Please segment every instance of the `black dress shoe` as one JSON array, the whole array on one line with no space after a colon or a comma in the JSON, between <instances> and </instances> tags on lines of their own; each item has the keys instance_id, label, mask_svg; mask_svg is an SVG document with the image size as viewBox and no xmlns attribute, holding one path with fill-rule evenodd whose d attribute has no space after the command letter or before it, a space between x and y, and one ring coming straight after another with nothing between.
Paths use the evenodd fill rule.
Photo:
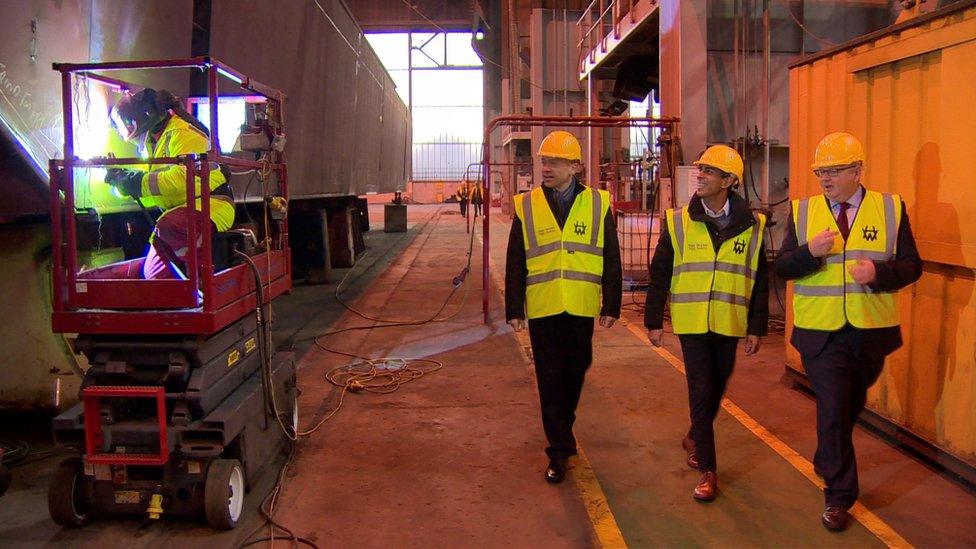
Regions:
<instances>
[{"instance_id":1,"label":"black dress shoe","mask_svg":"<svg viewBox=\"0 0 976 549\"><path fill-rule=\"evenodd\" d=\"M827 506L824 511L821 517L823 525L828 529L834 531L842 531L846 529L848 524L848 514L846 508L835 506Z\"/></svg>"},{"instance_id":2,"label":"black dress shoe","mask_svg":"<svg viewBox=\"0 0 976 549\"><path fill-rule=\"evenodd\" d=\"M545 477L546 481L552 484L556 484L560 483L564 480L566 472L567 458L556 458L551 460L545 472Z\"/></svg>"}]
</instances>

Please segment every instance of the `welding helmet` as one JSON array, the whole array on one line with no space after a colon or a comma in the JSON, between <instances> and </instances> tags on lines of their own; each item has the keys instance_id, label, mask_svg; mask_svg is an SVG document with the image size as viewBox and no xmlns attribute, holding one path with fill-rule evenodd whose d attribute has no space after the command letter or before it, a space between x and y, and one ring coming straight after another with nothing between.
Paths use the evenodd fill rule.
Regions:
<instances>
[{"instance_id":1,"label":"welding helmet","mask_svg":"<svg viewBox=\"0 0 976 549\"><path fill-rule=\"evenodd\" d=\"M146 88L136 93L126 93L123 97L112 109L110 113L112 124L124 141L131 142L145 135L153 128L169 116L169 104L174 96L164 90L158 92L151 88Z\"/></svg>"}]
</instances>

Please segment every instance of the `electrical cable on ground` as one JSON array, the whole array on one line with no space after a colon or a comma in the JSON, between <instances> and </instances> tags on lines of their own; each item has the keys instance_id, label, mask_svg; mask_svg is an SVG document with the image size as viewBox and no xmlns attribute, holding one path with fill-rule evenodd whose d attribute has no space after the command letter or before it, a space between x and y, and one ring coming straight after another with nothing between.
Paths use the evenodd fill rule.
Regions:
<instances>
[{"instance_id":1,"label":"electrical cable on ground","mask_svg":"<svg viewBox=\"0 0 976 549\"><path fill-rule=\"evenodd\" d=\"M310 428L303 429L285 424L279 408L273 385L272 357L273 351L267 315L264 311L264 287L259 269L252 259L241 252L236 253L249 265L255 279L257 302L255 313L258 325L262 368L262 384L265 392L266 402L279 427L293 444L286 461L279 472L274 487L258 508L265 522L245 537L240 548L267 541L273 545L275 539L288 540L295 546L302 544L317 548L313 541L298 536L275 519L275 506L283 491L286 471L293 461L298 442L314 433L341 409L346 392L392 393L404 384L440 370L444 363L431 359L420 359L389 357L369 358L325 347L319 340L324 337L348 331L399 326L413 326L445 321L455 316L463 309L469 286L465 286L461 303L455 312L444 317L440 316L470 271L475 230L470 232L466 265L453 280L453 287L435 314L428 319L392 321L374 317L359 311L339 298L339 290L352 269L347 273L336 287L335 298L343 307L362 318L385 323L366 326L356 326L330 331L312 338L318 347L328 352L360 359L360 361L331 369L324 375L328 382L341 389L337 406ZM270 535L256 539L251 539L266 527ZM432 227L420 247L425 246L433 231ZM284 535L277 538L276 531Z\"/></svg>"}]
</instances>

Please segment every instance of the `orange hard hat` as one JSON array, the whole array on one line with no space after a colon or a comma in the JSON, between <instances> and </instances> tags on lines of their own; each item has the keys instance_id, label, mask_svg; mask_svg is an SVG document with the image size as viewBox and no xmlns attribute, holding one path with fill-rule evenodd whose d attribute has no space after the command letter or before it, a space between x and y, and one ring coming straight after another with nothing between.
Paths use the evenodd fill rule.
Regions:
<instances>
[{"instance_id":1,"label":"orange hard hat","mask_svg":"<svg viewBox=\"0 0 976 549\"><path fill-rule=\"evenodd\" d=\"M582 161L582 153L580 143L573 134L565 131L558 130L550 133L543 139L537 155L541 157L560 158L568 160Z\"/></svg>"},{"instance_id":2,"label":"orange hard hat","mask_svg":"<svg viewBox=\"0 0 976 549\"><path fill-rule=\"evenodd\" d=\"M816 147L814 158L811 168L815 170L826 167L851 165L857 162L864 162L865 154L861 142L851 134L844 132L835 132L829 134L822 139Z\"/></svg>"},{"instance_id":3,"label":"orange hard hat","mask_svg":"<svg viewBox=\"0 0 976 549\"><path fill-rule=\"evenodd\" d=\"M693 164L699 166L703 165L713 167L736 176L737 180L741 183L743 179L744 164L740 155L731 147L724 145L713 145L705 150L697 161Z\"/></svg>"}]
</instances>

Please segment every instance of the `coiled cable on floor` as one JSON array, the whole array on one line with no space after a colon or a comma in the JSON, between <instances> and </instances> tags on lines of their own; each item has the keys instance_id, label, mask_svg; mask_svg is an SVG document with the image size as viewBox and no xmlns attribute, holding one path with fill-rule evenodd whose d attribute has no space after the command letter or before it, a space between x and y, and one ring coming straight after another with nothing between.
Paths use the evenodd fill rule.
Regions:
<instances>
[{"instance_id":1,"label":"coiled cable on floor","mask_svg":"<svg viewBox=\"0 0 976 549\"><path fill-rule=\"evenodd\" d=\"M271 352L270 336L264 325L266 319L262 313L264 294L259 270L253 260L245 254L239 254L249 265L255 277L257 296L256 314L262 342L262 369L267 368L267 372L262 372L262 379L268 379L266 398L270 401L271 412L289 439L297 443L300 439L311 435L340 410L347 392L366 392L384 394L395 392L400 386L442 369L444 363L431 359L418 359L393 357L369 358L328 348L319 339L348 331L400 326L413 326L445 321L455 316L463 309L469 286L465 286L462 300L456 311L444 317L440 317L465 279L471 265L474 235L473 230L469 239L466 265L452 281L452 288L443 303L431 317L426 319L391 321L373 317L355 309L340 298L340 289L352 270L347 273L336 287L335 298L346 309L362 318L383 324L348 327L323 333L312 338L316 346L328 352L359 359L359 361L334 368L325 374L326 381L341 389L337 406L310 428L296 430L284 423L278 408L271 382ZM297 446L293 445L286 461L279 472L274 487L258 508L265 522L245 537L240 548L263 542L273 543L277 539L290 541L294 547L300 544L316 547L314 542L299 536L274 519L277 504L284 489L286 472L293 461ZM256 539L250 539L265 528L270 529L269 535ZM421 246L425 245L433 232L431 228Z\"/></svg>"}]
</instances>

